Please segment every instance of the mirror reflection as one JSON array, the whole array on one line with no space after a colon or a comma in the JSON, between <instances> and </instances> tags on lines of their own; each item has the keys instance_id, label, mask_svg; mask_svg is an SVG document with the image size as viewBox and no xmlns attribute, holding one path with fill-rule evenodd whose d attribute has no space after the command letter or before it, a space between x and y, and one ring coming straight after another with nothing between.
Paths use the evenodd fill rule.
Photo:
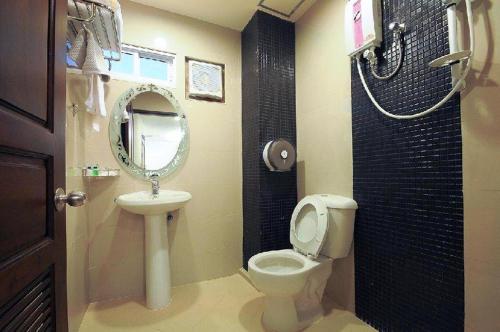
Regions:
<instances>
[{"instance_id":1,"label":"mirror reflection","mask_svg":"<svg viewBox=\"0 0 500 332\"><path fill-rule=\"evenodd\" d=\"M121 126L121 133L123 145L128 154L130 159L135 165L148 171L157 170L165 167L172 161L176 154L183 136L180 123L181 118L169 101L159 94L152 92L145 92L136 96L132 101L127 104L123 119Z\"/></svg>"},{"instance_id":2,"label":"mirror reflection","mask_svg":"<svg viewBox=\"0 0 500 332\"><path fill-rule=\"evenodd\" d=\"M178 102L170 91L152 84L137 86L126 91L116 102L110 122L109 132L111 146L116 159L125 170L138 177L147 179L154 175L161 177L171 174L182 164L186 157L188 149L189 133L187 119Z\"/></svg>"}]
</instances>

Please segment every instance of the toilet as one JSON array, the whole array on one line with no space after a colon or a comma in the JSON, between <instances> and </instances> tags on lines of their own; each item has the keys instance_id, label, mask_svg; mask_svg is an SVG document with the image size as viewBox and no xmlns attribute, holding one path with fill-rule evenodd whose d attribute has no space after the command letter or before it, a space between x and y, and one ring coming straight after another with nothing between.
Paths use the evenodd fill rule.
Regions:
<instances>
[{"instance_id":1,"label":"toilet","mask_svg":"<svg viewBox=\"0 0 500 332\"><path fill-rule=\"evenodd\" d=\"M305 197L298 203L293 212L290 224L290 239L293 249L278 250L259 253L249 258L248 269L250 278L255 287L265 295L265 305L262 317L262 323L267 331L280 332L293 332L302 330L323 316L321 301L327 281L332 271L332 265L333 259L346 257L350 249L353 236L355 213L358 205L353 199L341 196L324 194L318 194Z\"/></svg>"}]
</instances>

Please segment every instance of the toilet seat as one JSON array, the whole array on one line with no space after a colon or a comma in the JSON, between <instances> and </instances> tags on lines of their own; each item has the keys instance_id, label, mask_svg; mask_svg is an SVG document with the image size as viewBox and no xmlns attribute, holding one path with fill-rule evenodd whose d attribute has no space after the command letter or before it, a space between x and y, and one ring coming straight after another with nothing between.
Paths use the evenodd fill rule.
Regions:
<instances>
[{"instance_id":1,"label":"toilet seat","mask_svg":"<svg viewBox=\"0 0 500 332\"><path fill-rule=\"evenodd\" d=\"M328 209L324 201L315 196L307 196L298 203L293 212L290 225L290 242L295 250L307 256L318 257L325 241L328 228Z\"/></svg>"}]
</instances>

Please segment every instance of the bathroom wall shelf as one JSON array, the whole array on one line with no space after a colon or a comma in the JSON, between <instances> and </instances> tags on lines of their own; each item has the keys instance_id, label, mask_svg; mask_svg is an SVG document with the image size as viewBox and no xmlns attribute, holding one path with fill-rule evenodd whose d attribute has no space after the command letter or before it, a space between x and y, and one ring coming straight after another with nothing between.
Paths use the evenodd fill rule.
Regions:
<instances>
[{"instance_id":1,"label":"bathroom wall shelf","mask_svg":"<svg viewBox=\"0 0 500 332\"><path fill-rule=\"evenodd\" d=\"M84 24L94 35L104 52L104 57L109 60L119 61L121 58L121 39L122 23L121 13L119 7L114 9L106 5L99 1L87 0L68 0L68 19L67 40L71 45Z\"/></svg>"},{"instance_id":2,"label":"bathroom wall shelf","mask_svg":"<svg viewBox=\"0 0 500 332\"><path fill-rule=\"evenodd\" d=\"M88 169L84 168L83 170L82 168L82 176L85 178L102 178L119 177L120 175L120 170L118 169Z\"/></svg>"}]
</instances>

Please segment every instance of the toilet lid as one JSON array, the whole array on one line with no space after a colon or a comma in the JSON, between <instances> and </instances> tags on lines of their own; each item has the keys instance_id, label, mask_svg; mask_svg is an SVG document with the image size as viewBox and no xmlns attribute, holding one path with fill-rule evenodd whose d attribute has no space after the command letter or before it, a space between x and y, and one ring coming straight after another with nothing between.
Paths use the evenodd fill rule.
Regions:
<instances>
[{"instance_id":1,"label":"toilet lid","mask_svg":"<svg viewBox=\"0 0 500 332\"><path fill-rule=\"evenodd\" d=\"M293 212L291 220L290 231L290 241L294 248L303 254L317 257L325 241L328 228L328 212L326 204L317 196L307 196L298 203Z\"/></svg>"}]
</instances>

